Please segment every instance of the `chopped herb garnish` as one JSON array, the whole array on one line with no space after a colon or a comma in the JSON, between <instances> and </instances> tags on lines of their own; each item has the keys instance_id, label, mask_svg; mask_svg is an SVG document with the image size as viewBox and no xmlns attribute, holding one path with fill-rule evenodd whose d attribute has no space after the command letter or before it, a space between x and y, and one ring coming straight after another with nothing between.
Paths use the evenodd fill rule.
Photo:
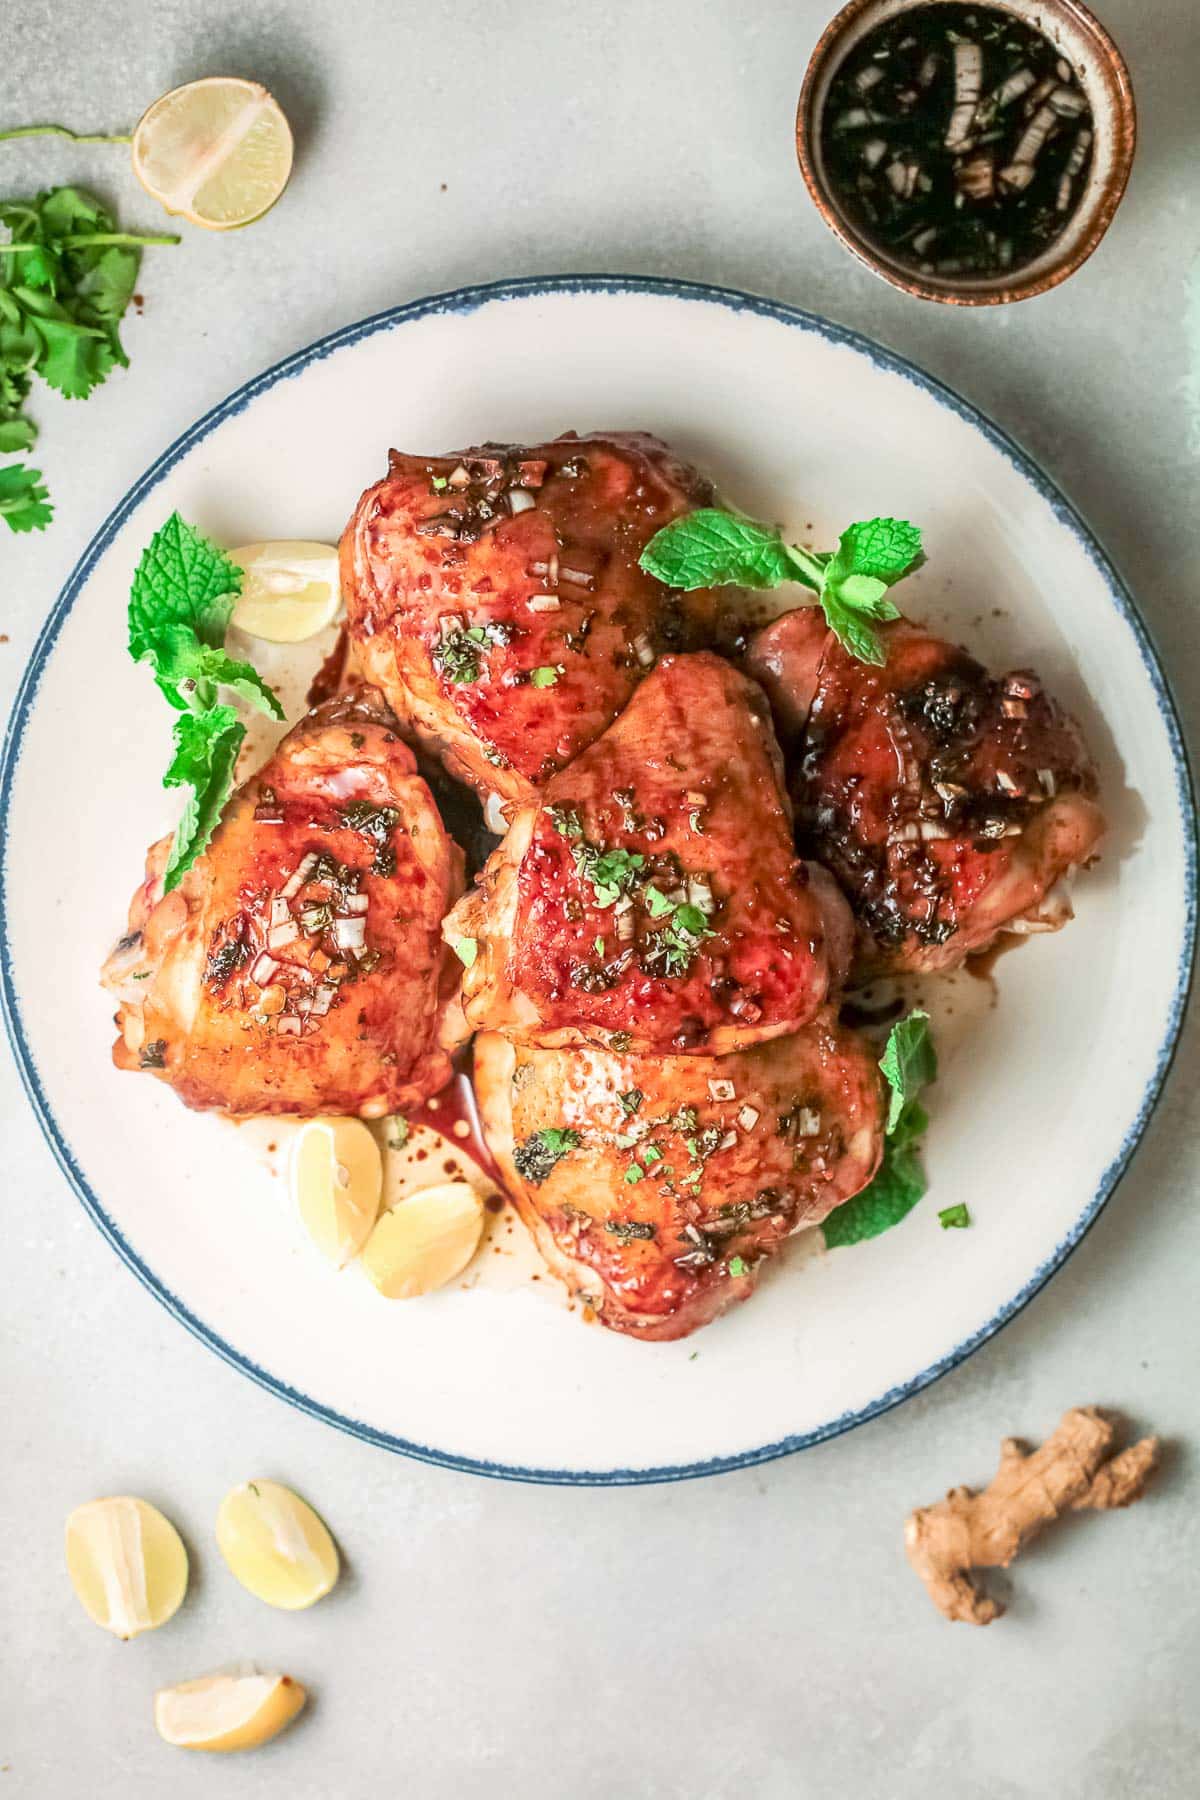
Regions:
<instances>
[{"instance_id":1,"label":"chopped herb garnish","mask_svg":"<svg viewBox=\"0 0 1200 1800\"><path fill-rule=\"evenodd\" d=\"M626 1185L633 1185L639 1182L643 1179L643 1170L636 1165L632 1165L625 1171L624 1181Z\"/></svg>"},{"instance_id":2,"label":"chopped herb garnish","mask_svg":"<svg viewBox=\"0 0 1200 1800\"><path fill-rule=\"evenodd\" d=\"M546 812L556 832L568 838L582 838L584 834L584 826L579 812L575 809L559 805L552 805L546 808Z\"/></svg>"},{"instance_id":3,"label":"chopped herb garnish","mask_svg":"<svg viewBox=\"0 0 1200 1800\"><path fill-rule=\"evenodd\" d=\"M666 898L657 887L649 883L643 890L643 898L648 910L653 918L659 918L669 916L674 910L673 903Z\"/></svg>"},{"instance_id":4,"label":"chopped herb garnish","mask_svg":"<svg viewBox=\"0 0 1200 1800\"><path fill-rule=\"evenodd\" d=\"M646 1144L640 1153L645 1165L652 1166L662 1160L662 1151L653 1144Z\"/></svg>"},{"instance_id":5,"label":"chopped herb garnish","mask_svg":"<svg viewBox=\"0 0 1200 1800\"><path fill-rule=\"evenodd\" d=\"M162 1039L157 1039L144 1044L139 1054L139 1067L143 1069L165 1069L166 1053L166 1042Z\"/></svg>"},{"instance_id":6,"label":"chopped herb garnish","mask_svg":"<svg viewBox=\"0 0 1200 1800\"><path fill-rule=\"evenodd\" d=\"M535 688L543 689L555 685L559 679L560 669L553 666L539 666L532 670L529 677L530 683Z\"/></svg>"},{"instance_id":7,"label":"chopped herb garnish","mask_svg":"<svg viewBox=\"0 0 1200 1800\"><path fill-rule=\"evenodd\" d=\"M605 1222L605 1231L624 1241L633 1240L653 1240L656 1235L656 1229L652 1223L644 1221L611 1219Z\"/></svg>"},{"instance_id":8,"label":"chopped herb garnish","mask_svg":"<svg viewBox=\"0 0 1200 1800\"><path fill-rule=\"evenodd\" d=\"M452 947L464 967L468 969L472 968L477 960L478 952L478 940L470 937L461 937L454 940Z\"/></svg>"},{"instance_id":9,"label":"chopped herb garnish","mask_svg":"<svg viewBox=\"0 0 1200 1800\"><path fill-rule=\"evenodd\" d=\"M939 1221L943 1229L960 1228L968 1228L972 1222L968 1208L965 1203L960 1203L947 1208L940 1210L938 1214Z\"/></svg>"},{"instance_id":10,"label":"chopped herb garnish","mask_svg":"<svg viewBox=\"0 0 1200 1800\"><path fill-rule=\"evenodd\" d=\"M388 806L378 806L368 801L359 799L350 803L339 811L339 819L343 825L378 846L386 844L400 816L398 809Z\"/></svg>"},{"instance_id":11,"label":"chopped herb garnish","mask_svg":"<svg viewBox=\"0 0 1200 1800\"><path fill-rule=\"evenodd\" d=\"M391 1133L387 1141L390 1148L396 1150L401 1150L408 1144L411 1133L409 1122L404 1117L397 1117L393 1120Z\"/></svg>"},{"instance_id":12,"label":"chopped herb garnish","mask_svg":"<svg viewBox=\"0 0 1200 1800\"><path fill-rule=\"evenodd\" d=\"M605 850L584 842L575 845L572 851L578 876L592 885L596 905L602 908L611 907L632 886L645 861L644 855L618 848Z\"/></svg>"},{"instance_id":13,"label":"chopped herb garnish","mask_svg":"<svg viewBox=\"0 0 1200 1800\"><path fill-rule=\"evenodd\" d=\"M513 1161L518 1173L527 1181L538 1186L547 1179L558 1162L581 1142L579 1133L571 1128L545 1128L534 1133L514 1150Z\"/></svg>"},{"instance_id":14,"label":"chopped herb garnish","mask_svg":"<svg viewBox=\"0 0 1200 1800\"><path fill-rule=\"evenodd\" d=\"M748 1265L741 1256L735 1256L730 1259L728 1266L730 1275L736 1278L741 1277L748 1273Z\"/></svg>"},{"instance_id":15,"label":"chopped herb garnish","mask_svg":"<svg viewBox=\"0 0 1200 1800\"><path fill-rule=\"evenodd\" d=\"M205 974L206 984L215 987L222 987L233 973L249 956L249 946L239 939L227 939L209 958Z\"/></svg>"},{"instance_id":16,"label":"chopped herb garnish","mask_svg":"<svg viewBox=\"0 0 1200 1800\"><path fill-rule=\"evenodd\" d=\"M608 1046L613 1052L622 1053L628 1050L632 1042L632 1032L623 1030L609 1034L608 1041Z\"/></svg>"},{"instance_id":17,"label":"chopped herb garnish","mask_svg":"<svg viewBox=\"0 0 1200 1800\"><path fill-rule=\"evenodd\" d=\"M595 953L598 958L603 958L605 947L604 938L598 935L593 941Z\"/></svg>"},{"instance_id":18,"label":"chopped herb garnish","mask_svg":"<svg viewBox=\"0 0 1200 1800\"><path fill-rule=\"evenodd\" d=\"M637 1088L633 1088L625 1092L619 1093L617 1097L623 1113L628 1117L638 1112L644 1100L643 1091Z\"/></svg>"}]
</instances>

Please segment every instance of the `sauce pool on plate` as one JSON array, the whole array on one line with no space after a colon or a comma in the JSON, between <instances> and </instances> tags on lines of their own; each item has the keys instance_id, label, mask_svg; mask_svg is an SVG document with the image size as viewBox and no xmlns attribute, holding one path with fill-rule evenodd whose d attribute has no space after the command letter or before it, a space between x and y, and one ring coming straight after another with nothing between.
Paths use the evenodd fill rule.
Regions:
<instances>
[{"instance_id":1,"label":"sauce pool on plate","mask_svg":"<svg viewBox=\"0 0 1200 1800\"><path fill-rule=\"evenodd\" d=\"M822 119L822 150L830 187L851 224L889 259L923 274L947 277L992 275L1030 263L1062 234L1084 192L1092 154L1093 126L1090 104L1073 68L1044 34L1000 8L931 3L902 12L867 34L843 62L832 81Z\"/></svg>"}]
</instances>

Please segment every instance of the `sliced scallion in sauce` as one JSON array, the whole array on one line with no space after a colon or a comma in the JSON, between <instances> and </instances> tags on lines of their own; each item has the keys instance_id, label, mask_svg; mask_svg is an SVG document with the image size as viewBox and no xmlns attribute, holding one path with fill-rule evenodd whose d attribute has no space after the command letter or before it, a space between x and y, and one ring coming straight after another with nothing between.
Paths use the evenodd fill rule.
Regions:
<instances>
[{"instance_id":1,"label":"sliced scallion in sauce","mask_svg":"<svg viewBox=\"0 0 1200 1800\"><path fill-rule=\"evenodd\" d=\"M866 35L840 66L831 84L822 119L822 152L829 183L848 220L889 259L922 274L949 279L983 277L1021 268L1038 257L1066 228L1084 192L1092 157L1093 123L1089 102L1075 71L1051 40L1006 11L964 4L930 4L906 10Z\"/></svg>"}]
</instances>

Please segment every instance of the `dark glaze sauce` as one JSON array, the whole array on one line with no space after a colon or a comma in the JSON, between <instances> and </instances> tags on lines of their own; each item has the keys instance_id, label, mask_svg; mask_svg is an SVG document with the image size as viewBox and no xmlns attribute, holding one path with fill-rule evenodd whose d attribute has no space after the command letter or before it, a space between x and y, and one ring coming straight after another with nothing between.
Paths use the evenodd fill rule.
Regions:
<instances>
[{"instance_id":1,"label":"dark glaze sauce","mask_svg":"<svg viewBox=\"0 0 1200 1800\"><path fill-rule=\"evenodd\" d=\"M950 277L987 275L1028 265L1062 234L1084 192L1092 155L1092 111L1075 72L1048 38L1000 8L933 3L904 11L868 33L845 60L831 84L822 122L822 151L832 190L850 220L893 261L924 274Z\"/></svg>"}]
</instances>

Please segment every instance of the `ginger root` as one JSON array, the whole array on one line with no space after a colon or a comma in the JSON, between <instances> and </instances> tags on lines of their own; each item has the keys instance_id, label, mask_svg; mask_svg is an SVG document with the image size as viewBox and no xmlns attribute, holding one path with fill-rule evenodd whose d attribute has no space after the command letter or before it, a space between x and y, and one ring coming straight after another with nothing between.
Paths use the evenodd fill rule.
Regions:
<instances>
[{"instance_id":1,"label":"ginger root","mask_svg":"<svg viewBox=\"0 0 1200 1800\"><path fill-rule=\"evenodd\" d=\"M1094 1406L1068 1410L1052 1436L1037 1450L1028 1454L1015 1439L1004 1440L997 1474L982 1493L961 1486L950 1491L942 1502L914 1511L905 1526L907 1556L939 1610L948 1618L985 1626L1005 1610L974 1583L971 1570L1006 1566L1042 1528L1069 1511L1106 1510L1125 1506L1140 1498L1159 1458L1159 1439L1150 1437L1114 1455L1115 1426Z\"/></svg>"}]
</instances>

